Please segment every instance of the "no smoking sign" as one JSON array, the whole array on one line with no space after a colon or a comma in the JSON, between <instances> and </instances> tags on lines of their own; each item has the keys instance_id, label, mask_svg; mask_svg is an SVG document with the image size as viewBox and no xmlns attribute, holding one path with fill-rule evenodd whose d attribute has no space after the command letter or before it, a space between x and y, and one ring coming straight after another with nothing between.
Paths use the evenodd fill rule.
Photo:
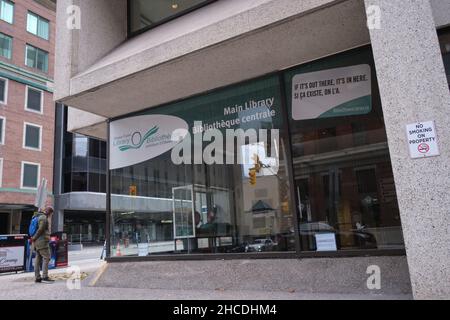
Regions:
<instances>
[{"instance_id":1,"label":"no smoking sign","mask_svg":"<svg viewBox=\"0 0 450 320\"><path fill-rule=\"evenodd\" d=\"M434 121L429 121L425 122L421 122L407 125L407 135L409 146L410 154L413 159L420 158L431 157L440 155L439 149L438 147L437 138Z\"/></svg>"}]
</instances>

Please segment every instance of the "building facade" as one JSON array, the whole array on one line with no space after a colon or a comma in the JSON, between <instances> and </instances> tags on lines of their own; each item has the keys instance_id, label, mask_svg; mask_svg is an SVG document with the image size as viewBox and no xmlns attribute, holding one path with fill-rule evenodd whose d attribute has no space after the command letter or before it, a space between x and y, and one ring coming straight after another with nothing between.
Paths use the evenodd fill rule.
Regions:
<instances>
[{"instance_id":1,"label":"building facade","mask_svg":"<svg viewBox=\"0 0 450 320\"><path fill-rule=\"evenodd\" d=\"M352 256L357 266L362 256L406 256L408 268L393 267L395 272L409 274L414 295L418 298L450 297L450 285L442 279L450 278L448 194L450 150L445 143L448 136L450 97L448 81L450 2L430 0L412 1L362 0L272 1L228 1L151 2L135 0L97 1L93 4L74 0L58 1L58 25L56 99L68 106L68 130L107 140L106 226L105 233L110 261L133 258L148 259L287 258L330 257Z\"/></svg>"},{"instance_id":2,"label":"building facade","mask_svg":"<svg viewBox=\"0 0 450 320\"><path fill-rule=\"evenodd\" d=\"M67 107L62 105L56 105L55 148L54 195L55 208L54 224L58 229L67 233L69 243L103 244L105 237L106 183L106 142L95 138L73 133L67 131Z\"/></svg>"},{"instance_id":3,"label":"building facade","mask_svg":"<svg viewBox=\"0 0 450 320\"><path fill-rule=\"evenodd\" d=\"M53 180L54 105L53 98L53 85L56 6L53 1L41 1L21 0L15 1L1 0L0 5L0 234L9 234L26 233L34 208L36 190L42 178L47 179L49 192L48 203L52 203L51 193Z\"/></svg>"}]
</instances>

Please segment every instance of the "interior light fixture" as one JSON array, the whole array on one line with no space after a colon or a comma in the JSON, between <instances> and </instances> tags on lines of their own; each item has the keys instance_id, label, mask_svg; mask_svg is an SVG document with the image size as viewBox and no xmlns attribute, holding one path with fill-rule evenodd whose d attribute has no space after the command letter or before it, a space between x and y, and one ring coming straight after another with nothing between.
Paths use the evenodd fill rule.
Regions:
<instances>
[{"instance_id":1,"label":"interior light fixture","mask_svg":"<svg viewBox=\"0 0 450 320\"><path fill-rule=\"evenodd\" d=\"M171 7L172 7L172 9L176 10L176 8L177 10L179 5L177 3L173 3Z\"/></svg>"}]
</instances>

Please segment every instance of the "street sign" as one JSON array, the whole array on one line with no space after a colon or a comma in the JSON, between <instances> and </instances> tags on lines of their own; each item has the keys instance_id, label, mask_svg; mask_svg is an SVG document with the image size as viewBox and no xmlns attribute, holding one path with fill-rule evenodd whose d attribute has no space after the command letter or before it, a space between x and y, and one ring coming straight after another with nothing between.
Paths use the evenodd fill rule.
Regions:
<instances>
[{"instance_id":1,"label":"street sign","mask_svg":"<svg viewBox=\"0 0 450 320\"><path fill-rule=\"evenodd\" d=\"M43 178L40 185L39 184L38 189L36 195L34 206L39 209L42 209L44 206L46 202L47 196L47 180L44 178Z\"/></svg>"},{"instance_id":2,"label":"street sign","mask_svg":"<svg viewBox=\"0 0 450 320\"><path fill-rule=\"evenodd\" d=\"M429 121L425 122L420 122L407 125L407 135L410 153L410 154L413 159L431 157L440 155L434 121Z\"/></svg>"}]
</instances>

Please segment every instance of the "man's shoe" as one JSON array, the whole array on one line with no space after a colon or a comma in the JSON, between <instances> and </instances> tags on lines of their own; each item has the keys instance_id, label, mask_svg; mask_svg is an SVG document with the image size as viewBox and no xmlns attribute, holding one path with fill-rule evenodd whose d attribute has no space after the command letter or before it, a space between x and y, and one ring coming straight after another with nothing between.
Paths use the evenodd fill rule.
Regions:
<instances>
[{"instance_id":1,"label":"man's shoe","mask_svg":"<svg viewBox=\"0 0 450 320\"><path fill-rule=\"evenodd\" d=\"M53 283L56 281L51 279L52 278L47 277L45 278L44 278L41 280L45 283Z\"/></svg>"},{"instance_id":2,"label":"man's shoe","mask_svg":"<svg viewBox=\"0 0 450 320\"><path fill-rule=\"evenodd\" d=\"M35 278L35 283L41 283L42 281L42 279L40 278L36 279Z\"/></svg>"}]
</instances>

